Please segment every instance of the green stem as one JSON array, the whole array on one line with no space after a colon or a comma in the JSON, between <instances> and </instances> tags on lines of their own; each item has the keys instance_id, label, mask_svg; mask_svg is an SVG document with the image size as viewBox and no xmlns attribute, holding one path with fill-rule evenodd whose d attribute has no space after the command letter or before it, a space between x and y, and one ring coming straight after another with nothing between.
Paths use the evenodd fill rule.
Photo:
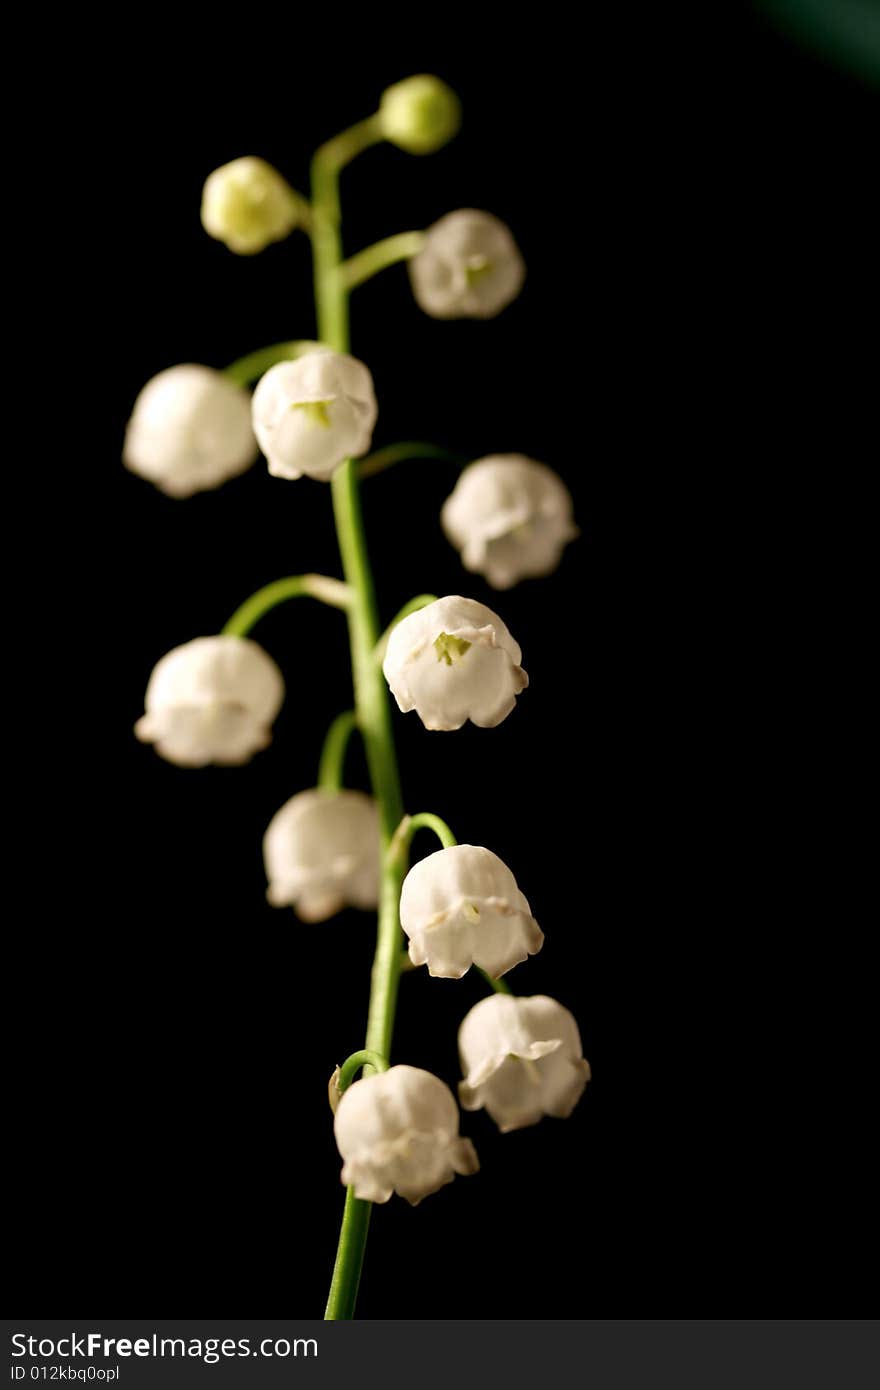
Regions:
<instances>
[{"instance_id":1,"label":"green stem","mask_svg":"<svg viewBox=\"0 0 880 1390\"><path fill-rule=\"evenodd\" d=\"M373 964L365 1049L389 1058L397 997L402 936L399 923L399 898L405 864L387 862L386 853L403 811L387 687L373 656L379 633L374 587L365 538L356 468L348 459L333 474L331 487L336 527L344 574L351 593L348 617L356 715L365 748L372 787L378 805L383 855L376 951ZM382 138L375 116L319 148L312 163L312 233L318 332L321 340L342 353L349 348L348 297L339 272L342 256L338 179L340 170L355 154ZM348 1192L325 1319L349 1319L353 1314L369 1221L369 1206Z\"/></svg>"},{"instance_id":2,"label":"green stem","mask_svg":"<svg viewBox=\"0 0 880 1390\"><path fill-rule=\"evenodd\" d=\"M410 843L415 833L420 829L429 829L436 835L444 849L454 847L458 843L448 824L438 816L432 813L419 813L415 815L403 817L396 830L388 852L390 860L402 857L407 863Z\"/></svg>"},{"instance_id":3,"label":"green stem","mask_svg":"<svg viewBox=\"0 0 880 1390\"><path fill-rule=\"evenodd\" d=\"M323 575L305 574L277 580L255 592L234 613L221 630L222 634L245 637L260 619L280 603L295 597L310 596L334 607L348 609L352 596L348 586L340 581Z\"/></svg>"},{"instance_id":4,"label":"green stem","mask_svg":"<svg viewBox=\"0 0 880 1390\"><path fill-rule=\"evenodd\" d=\"M408 441L383 448L360 460L357 466L358 475L361 480L373 476L402 461L436 459L446 461L461 467L466 461L463 457L443 448L428 443Z\"/></svg>"},{"instance_id":5,"label":"green stem","mask_svg":"<svg viewBox=\"0 0 880 1390\"><path fill-rule=\"evenodd\" d=\"M389 1068L389 1064L385 1057L369 1049L364 1049L350 1055L339 1069L339 1074L337 1080L337 1088L340 1095L345 1091L352 1082L358 1070L369 1067L371 1072L386 1072Z\"/></svg>"},{"instance_id":6,"label":"green stem","mask_svg":"<svg viewBox=\"0 0 880 1390\"><path fill-rule=\"evenodd\" d=\"M393 629L406 617L437 601L437 596L432 594L422 594L414 597L404 605L381 635L374 651L374 659L380 666L384 658L385 652Z\"/></svg>"},{"instance_id":7,"label":"green stem","mask_svg":"<svg viewBox=\"0 0 880 1390\"><path fill-rule=\"evenodd\" d=\"M372 1203L355 1198L353 1187L347 1187L338 1247L324 1320L349 1320L353 1318L368 1234Z\"/></svg>"},{"instance_id":8,"label":"green stem","mask_svg":"<svg viewBox=\"0 0 880 1390\"><path fill-rule=\"evenodd\" d=\"M357 719L354 710L349 710L338 715L331 724L325 737L319 764L318 785L320 789L331 794L338 793L344 785L344 761L350 737L357 725Z\"/></svg>"},{"instance_id":9,"label":"green stem","mask_svg":"<svg viewBox=\"0 0 880 1390\"><path fill-rule=\"evenodd\" d=\"M339 174L348 162L361 152L383 139L378 117L374 115L352 127L320 147L313 158L311 169L312 199L312 216L311 233L313 248L315 293L319 338L337 351L347 352L349 347L349 327L347 294L340 277L339 270L343 259L340 227Z\"/></svg>"},{"instance_id":10,"label":"green stem","mask_svg":"<svg viewBox=\"0 0 880 1390\"><path fill-rule=\"evenodd\" d=\"M512 992L508 984L502 979L494 978L481 968L477 966L473 966L494 992L501 994L511 994Z\"/></svg>"},{"instance_id":11,"label":"green stem","mask_svg":"<svg viewBox=\"0 0 880 1390\"><path fill-rule=\"evenodd\" d=\"M351 257L342 264L339 271L347 291L351 291L371 278L382 270L403 260L409 260L423 249L425 242L425 232L413 231L394 235L371 245Z\"/></svg>"},{"instance_id":12,"label":"green stem","mask_svg":"<svg viewBox=\"0 0 880 1390\"><path fill-rule=\"evenodd\" d=\"M223 370L224 374L241 386L246 386L255 381L280 361L293 360L309 353L323 345L313 340L293 340L256 350L238 359Z\"/></svg>"}]
</instances>

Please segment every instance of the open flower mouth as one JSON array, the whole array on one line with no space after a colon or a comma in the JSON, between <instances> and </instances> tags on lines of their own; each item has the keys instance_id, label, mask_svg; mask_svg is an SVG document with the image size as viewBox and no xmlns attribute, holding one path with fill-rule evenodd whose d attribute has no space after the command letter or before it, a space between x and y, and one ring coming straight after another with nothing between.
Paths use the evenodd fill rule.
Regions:
<instances>
[{"instance_id":1,"label":"open flower mouth","mask_svg":"<svg viewBox=\"0 0 880 1390\"><path fill-rule=\"evenodd\" d=\"M472 287L492 273L494 267L487 256L475 255L468 260L464 270L465 277L468 287Z\"/></svg>"},{"instance_id":2,"label":"open flower mouth","mask_svg":"<svg viewBox=\"0 0 880 1390\"><path fill-rule=\"evenodd\" d=\"M290 405L290 409L301 412L309 423L324 428L329 428L331 424L329 413L329 407L333 398L329 399L307 402L295 402Z\"/></svg>"},{"instance_id":3,"label":"open flower mouth","mask_svg":"<svg viewBox=\"0 0 880 1390\"><path fill-rule=\"evenodd\" d=\"M448 666L452 666L454 662L462 659L473 643L442 631L434 641L433 645L436 652L438 661L443 662Z\"/></svg>"}]
</instances>

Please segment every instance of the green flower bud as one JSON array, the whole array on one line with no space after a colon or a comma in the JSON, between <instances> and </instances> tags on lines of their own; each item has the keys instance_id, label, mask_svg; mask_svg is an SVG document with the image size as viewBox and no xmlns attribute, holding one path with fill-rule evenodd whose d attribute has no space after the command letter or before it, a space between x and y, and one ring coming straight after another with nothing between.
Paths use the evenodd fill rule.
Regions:
<instances>
[{"instance_id":1,"label":"green flower bud","mask_svg":"<svg viewBox=\"0 0 880 1390\"><path fill-rule=\"evenodd\" d=\"M457 133L461 123L461 105L454 91L438 78L430 75L418 75L406 79L386 89L382 96L379 111L380 125L384 139L411 153L426 154L439 149Z\"/></svg>"},{"instance_id":2,"label":"green flower bud","mask_svg":"<svg viewBox=\"0 0 880 1390\"><path fill-rule=\"evenodd\" d=\"M284 239L303 219L304 203L274 167L258 157L242 157L222 166L209 175L203 190L201 209L202 224L209 235L224 242L231 251L241 255L255 254L274 242Z\"/></svg>"}]
</instances>

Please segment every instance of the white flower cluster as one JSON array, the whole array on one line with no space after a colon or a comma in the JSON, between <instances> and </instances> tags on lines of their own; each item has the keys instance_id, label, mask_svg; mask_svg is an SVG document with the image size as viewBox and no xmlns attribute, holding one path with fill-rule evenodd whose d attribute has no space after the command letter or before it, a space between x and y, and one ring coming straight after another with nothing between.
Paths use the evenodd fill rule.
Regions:
<instances>
[{"instance_id":1,"label":"white flower cluster","mask_svg":"<svg viewBox=\"0 0 880 1390\"><path fill-rule=\"evenodd\" d=\"M358 359L316 343L312 351L269 367L251 394L237 383L242 362L224 373L194 363L170 367L150 380L137 398L126 429L124 465L174 498L213 488L251 467L261 448L273 477L329 481L340 466L369 452L378 411L371 373ZM256 642L226 633L189 642L164 655L151 674L136 735L172 763L187 767L244 763L267 744L285 694L281 671ZM449 594L397 621L385 645L382 670L401 711L415 711L428 730L495 727L508 717L528 683L520 647L499 615L475 599ZM452 844L415 863L402 882L399 909L411 963L435 977L458 980L474 967L496 981L541 949L544 936L510 868L485 846ZM334 1121L344 1181L360 1199L385 1203L395 1191L413 1204L479 1165L472 1143L459 1134L459 1109L452 1092L436 1075L400 1064L350 1084L340 1097ZM496 991L472 1008L459 1027L460 1104L466 1111L484 1109L503 1132L572 1113L590 1077L576 1022L566 1008L546 996L519 997ZM380 899L383 847L378 804L363 792L319 787L296 793L273 815L262 840L269 902L313 924L347 908L376 909ZM569 490L553 470L521 454L484 456L465 468L441 512L442 527L467 568L500 590L555 569L568 542L578 535ZM417 238L408 269L416 302L437 319L495 317L519 294L526 268L509 228L490 214L466 208L446 215ZM207 231L241 256L256 253L308 221L309 210L275 168L249 156L214 170L203 187L202 220ZM425 154L452 139L461 121L458 98L440 79L421 74L387 88L374 121L383 138L411 153Z\"/></svg>"},{"instance_id":2,"label":"white flower cluster","mask_svg":"<svg viewBox=\"0 0 880 1390\"><path fill-rule=\"evenodd\" d=\"M252 396L222 373L200 365L180 365L159 373L140 392L127 427L123 455L125 465L172 497L185 497L197 491L214 488L251 466L262 448L272 475L291 480L306 475L326 482L344 459L361 457L369 449L378 411L371 374L364 364L347 354L336 353L319 344L314 350L294 360L279 361L262 376Z\"/></svg>"},{"instance_id":3,"label":"white flower cluster","mask_svg":"<svg viewBox=\"0 0 880 1390\"><path fill-rule=\"evenodd\" d=\"M452 1180L455 1174L470 1175L480 1168L472 1142L459 1136L459 1113L450 1089L433 1074L407 1066L398 1066L355 1083L341 1096L334 1122L337 1144L344 1163L340 1179L354 1187L356 1197L385 1203L395 1191L414 1205ZM465 1079L459 1085L459 1100L465 1111L484 1109L503 1133L533 1125L546 1116L565 1118L571 1114L590 1078L590 1066L583 1056L577 1024L568 1010L548 996L518 997L493 993L469 1011L459 1030L459 1047Z\"/></svg>"}]
</instances>

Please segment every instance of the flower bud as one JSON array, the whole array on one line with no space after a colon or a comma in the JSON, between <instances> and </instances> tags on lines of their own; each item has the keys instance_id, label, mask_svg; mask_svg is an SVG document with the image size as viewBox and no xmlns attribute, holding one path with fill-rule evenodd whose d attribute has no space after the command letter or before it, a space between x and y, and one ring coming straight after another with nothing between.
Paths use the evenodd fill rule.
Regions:
<instances>
[{"instance_id":1,"label":"flower bud","mask_svg":"<svg viewBox=\"0 0 880 1390\"><path fill-rule=\"evenodd\" d=\"M146 713L135 726L135 734L141 741L155 744L157 753L172 763L189 767L243 764L271 741L270 729L284 698L284 682L276 664L256 642L236 636L200 637L170 651L156 664L146 690Z\"/></svg>"},{"instance_id":2,"label":"flower bud","mask_svg":"<svg viewBox=\"0 0 880 1390\"><path fill-rule=\"evenodd\" d=\"M484 319L495 317L519 294L525 277L525 265L511 233L505 224L491 214L467 209L447 214L427 230L422 250L409 260L408 267L416 302L428 315L440 319L469 318Z\"/></svg>"},{"instance_id":3,"label":"flower bud","mask_svg":"<svg viewBox=\"0 0 880 1390\"><path fill-rule=\"evenodd\" d=\"M214 488L251 467L258 453L251 424L250 394L217 371L202 365L184 364L166 369L150 380L138 395L126 431L122 460L129 470L148 480L169 496L181 498L202 490Z\"/></svg>"},{"instance_id":4,"label":"flower bud","mask_svg":"<svg viewBox=\"0 0 880 1390\"><path fill-rule=\"evenodd\" d=\"M480 727L493 727L501 723L514 707L517 696L528 686L528 676L521 667L522 651L500 618L487 607L475 601L458 596L443 597L401 620L391 632L382 668L400 709L405 713L415 709L428 730L452 730L460 728L468 719Z\"/></svg>"},{"instance_id":5,"label":"flower bud","mask_svg":"<svg viewBox=\"0 0 880 1390\"><path fill-rule=\"evenodd\" d=\"M379 110L379 120L383 137L400 148L415 154L427 154L439 149L457 133L461 123L461 105L455 92L437 77L428 75L416 75L397 83L383 91Z\"/></svg>"},{"instance_id":6,"label":"flower bud","mask_svg":"<svg viewBox=\"0 0 880 1390\"><path fill-rule=\"evenodd\" d=\"M260 380L253 395L253 428L272 475L293 480L305 475L328 482L338 465L348 458L361 456L369 450L377 413L372 377L366 366L356 358L323 348L296 360L277 363Z\"/></svg>"},{"instance_id":7,"label":"flower bud","mask_svg":"<svg viewBox=\"0 0 880 1390\"><path fill-rule=\"evenodd\" d=\"M339 1085L341 1076L341 1069L337 1064L328 1082L328 1099L331 1111L335 1115L339 1107L341 1099L341 1094Z\"/></svg>"},{"instance_id":8,"label":"flower bud","mask_svg":"<svg viewBox=\"0 0 880 1390\"><path fill-rule=\"evenodd\" d=\"M415 966L427 965L430 976L445 978L461 978L474 963L496 979L542 947L544 937L508 866L487 848L459 844L433 853L412 867L403 883L400 904L401 927L409 939L409 956Z\"/></svg>"},{"instance_id":9,"label":"flower bud","mask_svg":"<svg viewBox=\"0 0 880 1390\"><path fill-rule=\"evenodd\" d=\"M358 1199L386 1203L395 1191L413 1205L453 1180L455 1174L471 1175L480 1169L472 1142L459 1136L459 1111L451 1091L439 1078L425 1071L402 1064L352 1083L341 1097L334 1121L335 1138L344 1163L341 1175L342 1182L353 1187Z\"/></svg>"},{"instance_id":10,"label":"flower bud","mask_svg":"<svg viewBox=\"0 0 880 1390\"><path fill-rule=\"evenodd\" d=\"M362 792L346 790L334 793L313 789L296 794L275 814L264 836L263 852L269 886L267 896L272 906L292 906L302 921L315 922L327 919L347 905L372 910L378 905L381 850L378 813L375 801Z\"/></svg>"},{"instance_id":11,"label":"flower bud","mask_svg":"<svg viewBox=\"0 0 880 1390\"><path fill-rule=\"evenodd\" d=\"M460 1103L468 1111L484 1107L503 1133L537 1123L544 1115L567 1119L580 1098L591 1076L589 1064L583 1057L579 1032L572 1014L553 999L542 995L528 997L494 994L480 1001L466 1016L459 1030L459 1047L465 1079L459 1086Z\"/></svg>"},{"instance_id":12,"label":"flower bud","mask_svg":"<svg viewBox=\"0 0 880 1390\"><path fill-rule=\"evenodd\" d=\"M494 588L505 590L524 578L546 575L557 567L565 544L579 534L573 520L571 496L559 476L544 465L518 454L485 457L464 469L440 516L446 536L460 551L465 569L483 574Z\"/></svg>"},{"instance_id":13,"label":"flower bud","mask_svg":"<svg viewBox=\"0 0 880 1390\"><path fill-rule=\"evenodd\" d=\"M274 242L284 239L302 221L303 202L274 167L258 157L242 157L220 167L210 174L204 185L201 208L201 222L210 236L225 243L230 250L241 255L256 254Z\"/></svg>"}]
</instances>

